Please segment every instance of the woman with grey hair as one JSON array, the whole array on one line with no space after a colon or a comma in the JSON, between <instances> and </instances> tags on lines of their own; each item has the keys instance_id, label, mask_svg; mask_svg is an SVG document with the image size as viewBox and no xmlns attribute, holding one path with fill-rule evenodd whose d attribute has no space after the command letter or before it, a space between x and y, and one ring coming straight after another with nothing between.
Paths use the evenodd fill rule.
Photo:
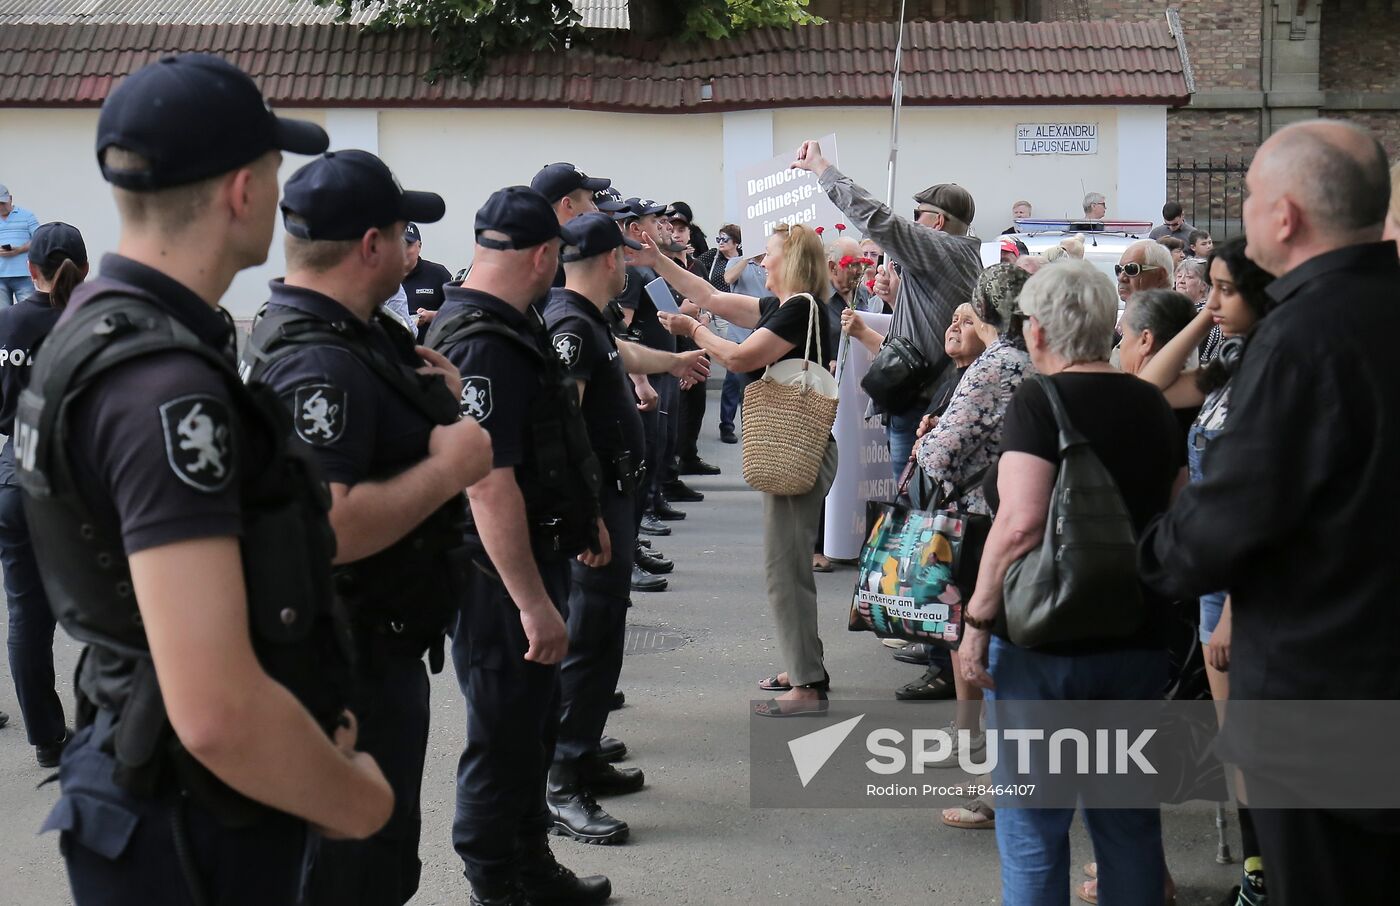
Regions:
<instances>
[{"instance_id":1,"label":"woman with grey hair","mask_svg":"<svg viewBox=\"0 0 1400 906\"><path fill-rule=\"evenodd\" d=\"M1016 301L1031 275L1012 263L998 263L981 272L971 300L976 332L987 347L962 376L944 413L916 444L915 454L919 464L934 482L936 500L930 504L936 507L945 502L964 512L990 514L980 482L999 455L1003 419L1012 398L1033 368L1022 335L1023 315ZM952 656L957 701L955 728L969 730L970 748L976 752L983 744L980 732L981 690L965 681L956 651ZM972 829L990 827L995 820L990 804L975 799L966 806L945 809L942 821L949 826ZM944 760L949 767L958 763L958 752L952 749Z\"/></svg>"},{"instance_id":2,"label":"woman with grey hair","mask_svg":"<svg viewBox=\"0 0 1400 906\"><path fill-rule=\"evenodd\" d=\"M977 586L966 609L966 630L959 652L965 679L987 690L988 700L1160 699L1168 676L1164 634L1165 603L1143 588L1146 616L1140 626L1128 636L1080 639L1030 650L992 633L1003 607L1003 583L1011 565L1042 544L1059 462L1059 430L1042 381L1053 385L1074 427L1083 435L1114 480L1138 533L1166 507L1184 460L1173 416L1159 389L1109 365L1118 302L1112 282L1087 262L1065 261L1044 269L1028 281L1020 296L1028 354L1042 378L1024 383L1007 410L1001 437L1002 455L983 481L988 502L996 514L981 561ZM1002 865L1003 902L1012 906L1064 903L1070 877L1069 831L1075 809L1012 808L999 810L995 824ZM1098 894L1103 903L1160 903L1164 887L1160 810L1154 809L1083 810L1098 862Z\"/></svg>"}]
</instances>

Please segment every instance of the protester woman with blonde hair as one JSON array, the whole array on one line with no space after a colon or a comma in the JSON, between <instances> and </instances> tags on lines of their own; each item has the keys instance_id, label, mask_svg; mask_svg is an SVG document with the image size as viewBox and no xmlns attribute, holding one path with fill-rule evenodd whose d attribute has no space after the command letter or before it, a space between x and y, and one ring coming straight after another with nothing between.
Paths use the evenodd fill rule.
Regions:
<instances>
[{"instance_id":1,"label":"protester woman with blonde hair","mask_svg":"<svg viewBox=\"0 0 1400 906\"><path fill-rule=\"evenodd\" d=\"M637 256L637 263L653 267L672 287L700 308L755 331L741 343L730 342L709 329L705 320L682 314L661 314L662 322L673 335L689 337L729 371L757 372L781 360L806 358L822 369L829 353L824 348L828 334L826 307L820 302L830 293L825 248L814 230L794 225L769 236L763 265L767 272L767 288L773 295L762 298L718 291L711 284L660 256L649 243ZM811 563L821 507L834 478L837 464L837 446L830 437L815 486L804 494L788 496L764 494L764 543L768 598L777 624L780 647L788 669L759 683L761 689L783 693L776 699L756 707L759 716L782 717L825 712L829 684L818 627L816 588ZM808 353L806 338L813 309L809 299L816 300L817 330Z\"/></svg>"}]
</instances>

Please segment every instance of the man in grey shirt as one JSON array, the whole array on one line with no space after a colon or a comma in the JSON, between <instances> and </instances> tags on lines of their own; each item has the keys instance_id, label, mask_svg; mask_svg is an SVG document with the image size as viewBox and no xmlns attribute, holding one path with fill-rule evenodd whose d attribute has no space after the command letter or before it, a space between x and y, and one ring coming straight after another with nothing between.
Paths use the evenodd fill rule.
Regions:
<instances>
[{"instance_id":1,"label":"man in grey shirt","mask_svg":"<svg viewBox=\"0 0 1400 906\"><path fill-rule=\"evenodd\" d=\"M1154 240L1166 237L1176 238L1186 246L1191 234L1195 231L1195 227L1185 221L1182 206L1176 202L1168 202L1163 207L1162 211L1163 223L1152 229L1149 234L1149 238Z\"/></svg>"},{"instance_id":2,"label":"man in grey shirt","mask_svg":"<svg viewBox=\"0 0 1400 906\"><path fill-rule=\"evenodd\" d=\"M889 333L910 340L941 376L950 362L944 350L944 336L957 306L971 299L972 291L982 267L979 240L966 235L975 212L974 200L964 188L955 184L937 184L916 195L915 221L899 217L829 163L816 140L804 142L792 167L816 173L823 189L855 228L876 242L900 268L902 278ZM892 471L897 479L912 452L916 429L929 400L925 398L906 411L887 413ZM876 353L886 339L854 317L849 330L851 337Z\"/></svg>"}]
</instances>

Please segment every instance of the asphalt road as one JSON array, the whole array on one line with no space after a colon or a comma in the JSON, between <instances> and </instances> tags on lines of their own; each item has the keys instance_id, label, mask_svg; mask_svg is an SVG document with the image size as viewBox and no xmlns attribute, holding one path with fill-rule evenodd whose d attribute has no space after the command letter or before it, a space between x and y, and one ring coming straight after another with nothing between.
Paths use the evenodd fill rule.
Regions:
<instances>
[{"instance_id":1,"label":"asphalt road","mask_svg":"<svg viewBox=\"0 0 1400 906\"><path fill-rule=\"evenodd\" d=\"M636 644L646 641L645 629L657 630L671 650L629 653L621 678L629 705L613 715L608 731L626 740L632 754L627 764L645 769L648 787L640 793L604 803L632 826L631 843L607 849L552 837L558 858L579 872L610 875L619 904L715 904L792 901L807 904L975 904L1000 902L998 850L992 832L945 829L934 811L915 809L756 810L749 807L748 701L758 695L753 682L781 668L766 604L761 563L761 503L740 477L738 447L718 444L715 431L717 398L712 396L701 452L725 470L721 476L691 480L707 500L684 506L690 517L657 545L678 563L668 592L637 596L630 619ZM0 708L11 714L11 725L0 732L0 867L0 902L14 906L54 906L70 902L55 835L35 835L57 794L57 784L36 787L49 773L37 767L25 739L7 667L0 681ZM465 904L468 890L449 840L456 760L464 737L463 705L449 664L433 683L434 723L424 782L423 880L414 904ZM897 663L872 637L845 629L854 570L840 568L818 578L825 645L836 698L888 700L894 688L917 677L918 669ZM1179 885L1181 906L1213 906L1237 878L1239 865L1217 866L1213 808L1200 804L1170 810L1165 817L1168 864ZM71 676L78 648L60 632L57 648L63 698L71 702ZM1087 837L1077 822L1072 847L1076 867L1092 858ZM1238 858L1238 835L1231 829L1231 845Z\"/></svg>"}]
</instances>

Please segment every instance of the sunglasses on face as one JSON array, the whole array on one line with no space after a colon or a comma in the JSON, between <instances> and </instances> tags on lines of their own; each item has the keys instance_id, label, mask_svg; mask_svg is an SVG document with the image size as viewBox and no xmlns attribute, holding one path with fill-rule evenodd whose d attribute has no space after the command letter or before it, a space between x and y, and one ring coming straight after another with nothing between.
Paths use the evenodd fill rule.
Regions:
<instances>
[{"instance_id":1,"label":"sunglasses on face","mask_svg":"<svg viewBox=\"0 0 1400 906\"><path fill-rule=\"evenodd\" d=\"M732 238L726 235L721 234L716 237L716 244L726 244L732 242Z\"/></svg>"},{"instance_id":2,"label":"sunglasses on face","mask_svg":"<svg viewBox=\"0 0 1400 906\"><path fill-rule=\"evenodd\" d=\"M915 207L913 220L918 221L919 217L924 214L935 215L943 213L935 209L929 208Z\"/></svg>"},{"instance_id":3,"label":"sunglasses on face","mask_svg":"<svg viewBox=\"0 0 1400 906\"><path fill-rule=\"evenodd\" d=\"M1134 278L1146 271L1163 269L1159 266L1131 263L1124 265L1115 265L1114 270L1115 276L1126 276L1130 278Z\"/></svg>"}]
</instances>

